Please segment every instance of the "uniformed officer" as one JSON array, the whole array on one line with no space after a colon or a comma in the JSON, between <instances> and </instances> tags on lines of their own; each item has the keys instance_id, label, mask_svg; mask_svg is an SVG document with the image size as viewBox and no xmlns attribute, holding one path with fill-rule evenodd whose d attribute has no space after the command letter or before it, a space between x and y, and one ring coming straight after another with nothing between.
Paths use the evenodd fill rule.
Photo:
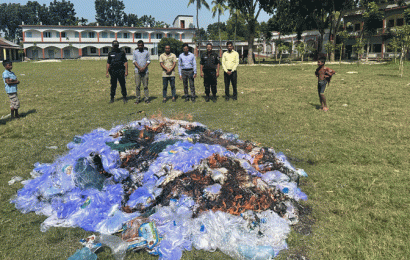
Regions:
<instances>
[{"instance_id":1,"label":"uniformed officer","mask_svg":"<svg viewBox=\"0 0 410 260\"><path fill-rule=\"evenodd\" d=\"M121 88L121 92L123 96L123 102L126 103L127 101L127 94L126 87L125 78L128 74L128 64L125 52L119 49L119 43L116 39L112 43L113 48L111 52L108 53L108 58L106 68L106 77L111 76L111 96L110 103L113 103L116 92L117 84L117 80L119 81Z\"/></svg>"},{"instance_id":2,"label":"uniformed officer","mask_svg":"<svg viewBox=\"0 0 410 260\"><path fill-rule=\"evenodd\" d=\"M202 54L200 64L200 75L204 78L204 82L206 98L206 102L209 102L210 98L210 89L212 90L213 102L216 102L217 84L217 77L219 77L220 62L219 58L217 54L212 52L212 44L208 43L206 47L208 52Z\"/></svg>"}]
</instances>

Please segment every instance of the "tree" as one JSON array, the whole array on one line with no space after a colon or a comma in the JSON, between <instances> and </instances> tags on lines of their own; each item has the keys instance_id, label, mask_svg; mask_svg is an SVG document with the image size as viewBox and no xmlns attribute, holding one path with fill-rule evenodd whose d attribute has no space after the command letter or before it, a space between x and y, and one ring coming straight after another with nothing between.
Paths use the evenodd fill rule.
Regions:
<instances>
[{"instance_id":1,"label":"tree","mask_svg":"<svg viewBox=\"0 0 410 260\"><path fill-rule=\"evenodd\" d=\"M399 44L400 50L401 51L400 55L399 70L401 78L403 76L404 66L404 57L409 50L410 46L410 25L405 25L394 29L395 35L396 38Z\"/></svg>"},{"instance_id":2,"label":"tree","mask_svg":"<svg viewBox=\"0 0 410 260\"><path fill-rule=\"evenodd\" d=\"M202 5L206 7L209 11L210 8L206 0L189 0L188 6L195 3L196 1L196 9L197 13L196 17L197 21L197 32L199 36L199 42L198 55L200 55L200 51L201 41L201 34L199 30L200 30L199 23L199 10L201 9Z\"/></svg>"},{"instance_id":3,"label":"tree","mask_svg":"<svg viewBox=\"0 0 410 260\"><path fill-rule=\"evenodd\" d=\"M124 14L124 19L123 17L124 23L124 25L129 27L133 26L138 27L142 26L142 22L140 20L137 15L133 14Z\"/></svg>"},{"instance_id":4,"label":"tree","mask_svg":"<svg viewBox=\"0 0 410 260\"><path fill-rule=\"evenodd\" d=\"M76 14L74 7L74 4L69 1L62 0L61 2L54 0L55 1L51 2L48 8L48 18L49 16L47 23L49 25L58 25L59 23L62 25L75 25L76 21L77 21Z\"/></svg>"},{"instance_id":5,"label":"tree","mask_svg":"<svg viewBox=\"0 0 410 260\"><path fill-rule=\"evenodd\" d=\"M288 51L289 49L289 45L288 47L285 43L281 42L283 43L280 43L277 47L280 54L279 64L281 64L282 56L282 55L284 51Z\"/></svg>"},{"instance_id":6,"label":"tree","mask_svg":"<svg viewBox=\"0 0 410 260\"><path fill-rule=\"evenodd\" d=\"M306 55L307 49L307 45L302 41L301 41L296 44L295 48L297 51L299 56L300 54L301 58L302 63L304 59L304 57L305 53Z\"/></svg>"},{"instance_id":7,"label":"tree","mask_svg":"<svg viewBox=\"0 0 410 260\"><path fill-rule=\"evenodd\" d=\"M160 42L158 44L158 52L162 54L163 53L165 52L165 47L166 45L170 45L171 49L171 52L175 54L178 57L181 52L182 54L182 48L183 42L173 38L162 38Z\"/></svg>"},{"instance_id":8,"label":"tree","mask_svg":"<svg viewBox=\"0 0 410 260\"><path fill-rule=\"evenodd\" d=\"M122 0L95 0L95 8L96 14L95 18L97 22L101 25L106 26L112 26L115 24L121 26L124 24L124 17L125 11L124 13L125 6Z\"/></svg>"},{"instance_id":9,"label":"tree","mask_svg":"<svg viewBox=\"0 0 410 260\"><path fill-rule=\"evenodd\" d=\"M257 20L261 11L263 7L269 10L275 1L276 0L228 0L229 5L233 8L240 11L244 16L247 24L248 30L249 35L247 39L248 41L248 64L254 64L253 58L254 38L255 40Z\"/></svg>"},{"instance_id":10,"label":"tree","mask_svg":"<svg viewBox=\"0 0 410 260\"><path fill-rule=\"evenodd\" d=\"M150 15L151 16L143 15L140 19L140 23L141 23L143 27L154 27L155 23L155 18Z\"/></svg>"},{"instance_id":11,"label":"tree","mask_svg":"<svg viewBox=\"0 0 410 260\"><path fill-rule=\"evenodd\" d=\"M394 62L397 63L397 51L400 50L400 42L398 38L396 37L395 37L390 40L388 45L390 49L392 49L394 53Z\"/></svg>"},{"instance_id":12,"label":"tree","mask_svg":"<svg viewBox=\"0 0 410 260\"><path fill-rule=\"evenodd\" d=\"M334 53L335 47L335 45L331 42L329 40L324 46L329 60L329 58L331 53Z\"/></svg>"},{"instance_id":13,"label":"tree","mask_svg":"<svg viewBox=\"0 0 410 260\"><path fill-rule=\"evenodd\" d=\"M382 22L384 16L382 11L380 11L378 5L374 2L370 2L372 3L367 4L365 12L363 14L364 24L363 29L363 33L365 33L367 38L367 46L366 63L368 60L370 45L370 40L373 35L376 34L377 30Z\"/></svg>"},{"instance_id":14,"label":"tree","mask_svg":"<svg viewBox=\"0 0 410 260\"><path fill-rule=\"evenodd\" d=\"M223 12L228 8L225 4L226 0L215 0L211 3L214 4L213 9L212 7L213 19L218 13L218 29L219 41L219 45L220 49L222 49L221 42L221 38L220 23L220 15L225 13Z\"/></svg>"},{"instance_id":15,"label":"tree","mask_svg":"<svg viewBox=\"0 0 410 260\"><path fill-rule=\"evenodd\" d=\"M210 24L209 24L206 31L209 40L217 40L220 32L224 34L224 35L228 35L227 30L227 25L223 22L216 23ZM220 37L224 40L229 40L226 38L222 38L222 36Z\"/></svg>"},{"instance_id":16,"label":"tree","mask_svg":"<svg viewBox=\"0 0 410 260\"><path fill-rule=\"evenodd\" d=\"M365 43L364 43L362 38L361 37L357 37L359 38L356 38L356 42L354 46L353 44L353 47L357 55L358 61L358 66L360 63L360 61L362 54L363 56L364 50Z\"/></svg>"}]
</instances>

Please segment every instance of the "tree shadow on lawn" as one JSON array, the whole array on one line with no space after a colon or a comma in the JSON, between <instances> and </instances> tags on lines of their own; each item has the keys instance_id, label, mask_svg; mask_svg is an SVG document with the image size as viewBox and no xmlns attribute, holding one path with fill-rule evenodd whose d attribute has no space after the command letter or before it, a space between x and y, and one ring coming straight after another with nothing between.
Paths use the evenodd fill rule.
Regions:
<instances>
[{"instance_id":1,"label":"tree shadow on lawn","mask_svg":"<svg viewBox=\"0 0 410 260\"><path fill-rule=\"evenodd\" d=\"M24 118L30 114L37 113L37 110L36 109L32 109L26 112L24 112L20 114L19 113L20 119ZM2 119L0 119L0 125L4 125L8 122L15 120L19 120L17 119L12 119L9 114L9 116L6 117Z\"/></svg>"}]
</instances>

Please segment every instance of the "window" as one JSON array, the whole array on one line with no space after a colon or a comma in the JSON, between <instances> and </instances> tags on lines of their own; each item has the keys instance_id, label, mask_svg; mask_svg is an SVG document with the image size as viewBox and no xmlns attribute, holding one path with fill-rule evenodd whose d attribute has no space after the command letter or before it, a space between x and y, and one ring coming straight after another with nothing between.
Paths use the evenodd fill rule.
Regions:
<instances>
[{"instance_id":1,"label":"window","mask_svg":"<svg viewBox=\"0 0 410 260\"><path fill-rule=\"evenodd\" d=\"M142 34L140 33L135 33L135 38L137 39L141 39L142 38Z\"/></svg>"},{"instance_id":2,"label":"window","mask_svg":"<svg viewBox=\"0 0 410 260\"><path fill-rule=\"evenodd\" d=\"M389 21L388 19L388 23L387 27L394 27L394 19L390 19Z\"/></svg>"},{"instance_id":3,"label":"window","mask_svg":"<svg viewBox=\"0 0 410 260\"><path fill-rule=\"evenodd\" d=\"M26 32L25 35L25 37L31 38L32 36L32 32Z\"/></svg>"},{"instance_id":4,"label":"window","mask_svg":"<svg viewBox=\"0 0 410 260\"><path fill-rule=\"evenodd\" d=\"M59 38L60 37L60 33L58 32L56 32L56 38Z\"/></svg>"},{"instance_id":5,"label":"window","mask_svg":"<svg viewBox=\"0 0 410 260\"><path fill-rule=\"evenodd\" d=\"M88 34L88 38L95 38L95 32L89 32Z\"/></svg>"},{"instance_id":6,"label":"window","mask_svg":"<svg viewBox=\"0 0 410 260\"><path fill-rule=\"evenodd\" d=\"M168 34L167 37L168 38L172 38L172 34Z\"/></svg>"},{"instance_id":7,"label":"window","mask_svg":"<svg viewBox=\"0 0 410 260\"><path fill-rule=\"evenodd\" d=\"M144 33L143 35L143 39L148 39L149 38L148 33Z\"/></svg>"},{"instance_id":8,"label":"window","mask_svg":"<svg viewBox=\"0 0 410 260\"><path fill-rule=\"evenodd\" d=\"M95 47L91 47L90 49L90 53L91 53L95 54L97 51Z\"/></svg>"},{"instance_id":9,"label":"window","mask_svg":"<svg viewBox=\"0 0 410 260\"><path fill-rule=\"evenodd\" d=\"M179 40L179 34L175 34L174 37L175 39Z\"/></svg>"},{"instance_id":10,"label":"window","mask_svg":"<svg viewBox=\"0 0 410 260\"><path fill-rule=\"evenodd\" d=\"M354 31L360 31L361 28L360 23L356 23L354 26Z\"/></svg>"},{"instance_id":11,"label":"window","mask_svg":"<svg viewBox=\"0 0 410 260\"><path fill-rule=\"evenodd\" d=\"M162 35L163 36L161 33L157 33L159 34L156 34L156 39L162 39Z\"/></svg>"},{"instance_id":12,"label":"window","mask_svg":"<svg viewBox=\"0 0 410 260\"><path fill-rule=\"evenodd\" d=\"M85 32L81 32L81 37L83 38L87 38L87 33Z\"/></svg>"},{"instance_id":13,"label":"window","mask_svg":"<svg viewBox=\"0 0 410 260\"><path fill-rule=\"evenodd\" d=\"M396 26L403 26L404 24L404 19L402 18L398 18L396 21Z\"/></svg>"},{"instance_id":14,"label":"window","mask_svg":"<svg viewBox=\"0 0 410 260\"><path fill-rule=\"evenodd\" d=\"M180 22L180 28L185 28L185 22L186 21L182 20Z\"/></svg>"},{"instance_id":15,"label":"window","mask_svg":"<svg viewBox=\"0 0 410 260\"><path fill-rule=\"evenodd\" d=\"M51 38L51 32L44 32L43 35L43 37L47 38Z\"/></svg>"},{"instance_id":16,"label":"window","mask_svg":"<svg viewBox=\"0 0 410 260\"><path fill-rule=\"evenodd\" d=\"M117 33L117 38L122 38L122 33Z\"/></svg>"},{"instance_id":17,"label":"window","mask_svg":"<svg viewBox=\"0 0 410 260\"><path fill-rule=\"evenodd\" d=\"M106 54L109 52L109 48L107 47L103 47L103 53Z\"/></svg>"},{"instance_id":18,"label":"window","mask_svg":"<svg viewBox=\"0 0 410 260\"><path fill-rule=\"evenodd\" d=\"M79 38L79 33L77 32L75 32L75 38Z\"/></svg>"},{"instance_id":19,"label":"window","mask_svg":"<svg viewBox=\"0 0 410 260\"><path fill-rule=\"evenodd\" d=\"M124 33L123 35L125 36L122 38L129 38L129 33Z\"/></svg>"},{"instance_id":20,"label":"window","mask_svg":"<svg viewBox=\"0 0 410 260\"><path fill-rule=\"evenodd\" d=\"M182 39L185 39L185 34L181 34Z\"/></svg>"},{"instance_id":21,"label":"window","mask_svg":"<svg viewBox=\"0 0 410 260\"><path fill-rule=\"evenodd\" d=\"M108 38L108 36L107 32L102 32L101 35L102 38Z\"/></svg>"},{"instance_id":22,"label":"window","mask_svg":"<svg viewBox=\"0 0 410 260\"><path fill-rule=\"evenodd\" d=\"M115 33L110 33L110 38L115 38Z\"/></svg>"},{"instance_id":23,"label":"window","mask_svg":"<svg viewBox=\"0 0 410 260\"><path fill-rule=\"evenodd\" d=\"M66 32L61 32L61 37L64 38L66 37Z\"/></svg>"},{"instance_id":24,"label":"window","mask_svg":"<svg viewBox=\"0 0 410 260\"><path fill-rule=\"evenodd\" d=\"M131 49L132 48L128 47L123 48L125 49L125 53L129 54L130 52L131 54Z\"/></svg>"}]
</instances>

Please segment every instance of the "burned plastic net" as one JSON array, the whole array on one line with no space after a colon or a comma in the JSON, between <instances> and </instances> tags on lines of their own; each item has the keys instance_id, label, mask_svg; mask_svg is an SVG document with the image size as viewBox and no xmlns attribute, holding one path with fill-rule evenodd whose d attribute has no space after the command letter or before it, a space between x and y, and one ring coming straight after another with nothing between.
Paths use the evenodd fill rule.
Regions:
<instances>
[{"instance_id":1,"label":"burned plastic net","mask_svg":"<svg viewBox=\"0 0 410 260\"><path fill-rule=\"evenodd\" d=\"M240 140L238 136L218 130L212 131L202 124L176 120L144 119L115 127L110 130L98 129L82 136L77 136L67 145L69 152L51 164L36 163L32 174L33 178L23 182L24 186L11 201L23 213L34 212L48 216L40 227L44 231L51 227L80 227L86 230L101 233L101 241L115 241L117 258L122 258L127 250L137 250L144 249L162 259L179 259L184 251L193 248L213 251L217 249L237 259L269 259L277 255L279 251L287 248L286 239L292 225L298 222L297 202L301 199L306 201L307 197L298 187L299 177L308 175L302 170L294 168L283 153L275 152L273 148L259 147L252 142ZM123 230L123 240L118 237L108 237ZM107 242L107 246L114 247L112 242Z\"/></svg>"}]
</instances>

